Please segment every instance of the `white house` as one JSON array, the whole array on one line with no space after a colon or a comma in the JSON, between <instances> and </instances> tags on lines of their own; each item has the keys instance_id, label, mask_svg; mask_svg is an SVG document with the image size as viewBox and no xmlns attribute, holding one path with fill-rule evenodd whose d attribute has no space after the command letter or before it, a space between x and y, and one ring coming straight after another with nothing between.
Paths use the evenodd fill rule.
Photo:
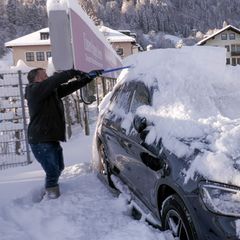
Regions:
<instances>
[{"instance_id":1,"label":"white house","mask_svg":"<svg viewBox=\"0 0 240 240\"><path fill-rule=\"evenodd\" d=\"M197 45L202 46L204 45L209 46L225 47L227 51L226 60L226 64L230 64L234 66L235 66L240 63L240 29L237 28L231 25L228 25L211 35L198 42Z\"/></svg>"},{"instance_id":2,"label":"white house","mask_svg":"<svg viewBox=\"0 0 240 240\"><path fill-rule=\"evenodd\" d=\"M32 67L39 67L46 68L48 63L48 58L51 57L51 43L49 33L49 28L45 28L40 30L21 37L5 43L5 46L12 49L13 57L13 62L15 66L19 60L22 60L27 66ZM99 27L99 31L103 33L103 34L118 54L123 58L128 56L139 51L139 46L136 42L135 38L122 33L104 26Z\"/></svg>"}]
</instances>

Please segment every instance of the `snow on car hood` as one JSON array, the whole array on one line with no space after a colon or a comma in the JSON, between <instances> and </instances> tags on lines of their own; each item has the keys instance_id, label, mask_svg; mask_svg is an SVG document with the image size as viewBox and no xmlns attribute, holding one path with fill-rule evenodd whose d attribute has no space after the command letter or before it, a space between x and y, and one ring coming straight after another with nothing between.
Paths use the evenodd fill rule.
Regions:
<instances>
[{"instance_id":1,"label":"snow on car hood","mask_svg":"<svg viewBox=\"0 0 240 240\"><path fill-rule=\"evenodd\" d=\"M232 184L240 186L240 82L240 67L226 66L226 51L224 48L212 47L197 47L185 47L181 49L168 49L154 50L134 55L125 60L125 65L134 65L131 69L122 71L117 84L127 81L135 80L142 81L149 86L154 86L153 101L153 106L142 106L137 109L138 114L146 117L148 121L154 123L150 130L146 140L149 144L161 138L163 143L166 148L177 156L187 159L197 148L201 152L189 164L188 168L183 170L185 174L185 181L195 177L197 172L210 180Z\"/></svg>"}]
</instances>

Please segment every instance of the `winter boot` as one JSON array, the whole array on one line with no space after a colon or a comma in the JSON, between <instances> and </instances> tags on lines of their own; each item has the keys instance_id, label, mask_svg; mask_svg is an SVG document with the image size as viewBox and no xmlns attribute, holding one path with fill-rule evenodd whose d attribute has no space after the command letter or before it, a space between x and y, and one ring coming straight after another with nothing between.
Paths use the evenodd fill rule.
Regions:
<instances>
[{"instance_id":1,"label":"winter boot","mask_svg":"<svg viewBox=\"0 0 240 240\"><path fill-rule=\"evenodd\" d=\"M59 186L54 187L46 188L46 193L44 197L46 197L48 199L55 199L59 197L60 195L60 193Z\"/></svg>"}]
</instances>

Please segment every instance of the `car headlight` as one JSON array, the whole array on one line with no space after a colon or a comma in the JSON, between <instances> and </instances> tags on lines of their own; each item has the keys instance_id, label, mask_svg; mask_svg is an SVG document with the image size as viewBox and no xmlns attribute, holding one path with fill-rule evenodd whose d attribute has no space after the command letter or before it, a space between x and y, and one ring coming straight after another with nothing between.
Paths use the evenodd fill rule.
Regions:
<instances>
[{"instance_id":1,"label":"car headlight","mask_svg":"<svg viewBox=\"0 0 240 240\"><path fill-rule=\"evenodd\" d=\"M240 189L236 188L226 185L212 183L210 184L201 184L200 186L201 192L200 190L201 196L201 197L206 207L211 211L220 214L229 216L240 217Z\"/></svg>"}]
</instances>

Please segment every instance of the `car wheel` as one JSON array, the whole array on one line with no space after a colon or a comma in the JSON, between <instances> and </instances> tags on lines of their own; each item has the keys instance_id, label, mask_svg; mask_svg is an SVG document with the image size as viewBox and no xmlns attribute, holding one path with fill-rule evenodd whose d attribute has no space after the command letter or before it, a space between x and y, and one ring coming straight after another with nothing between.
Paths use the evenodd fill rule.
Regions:
<instances>
[{"instance_id":1,"label":"car wheel","mask_svg":"<svg viewBox=\"0 0 240 240\"><path fill-rule=\"evenodd\" d=\"M174 237L175 237L180 240L196 240L195 232L191 217L183 202L178 195L175 194L170 196L163 202L162 208L162 212L161 217L164 230L168 229L172 231Z\"/></svg>"},{"instance_id":2,"label":"car wheel","mask_svg":"<svg viewBox=\"0 0 240 240\"><path fill-rule=\"evenodd\" d=\"M108 163L104 148L103 144L100 144L99 147L99 171L102 176L103 176L107 183L110 187L115 188L114 184L111 179L111 168L110 170L109 161Z\"/></svg>"}]
</instances>

